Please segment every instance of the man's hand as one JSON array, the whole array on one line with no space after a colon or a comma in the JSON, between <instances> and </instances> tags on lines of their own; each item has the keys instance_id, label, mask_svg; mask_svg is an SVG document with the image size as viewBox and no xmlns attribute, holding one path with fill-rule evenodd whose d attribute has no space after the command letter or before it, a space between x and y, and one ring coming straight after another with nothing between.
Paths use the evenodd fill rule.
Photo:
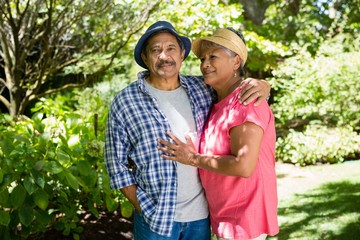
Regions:
<instances>
[{"instance_id":1,"label":"man's hand","mask_svg":"<svg viewBox=\"0 0 360 240\"><path fill-rule=\"evenodd\" d=\"M267 99L269 97L271 88L270 84L266 81L261 79L247 78L241 82L240 87L244 87L240 93L239 98L241 104L242 102L245 106L246 105L256 99L257 99L254 105L257 106L263 101Z\"/></svg>"},{"instance_id":2,"label":"man's hand","mask_svg":"<svg viewBox=\"0 0 360 240\"><path fill-rule=\"evenodd\" d=\"M133 205L137 212L141 212L141 208L138 201L136 193L137 189L137 186L135 185L131 185L120 189L121 191L124 195Z\"/></svg>"}]
</instances>

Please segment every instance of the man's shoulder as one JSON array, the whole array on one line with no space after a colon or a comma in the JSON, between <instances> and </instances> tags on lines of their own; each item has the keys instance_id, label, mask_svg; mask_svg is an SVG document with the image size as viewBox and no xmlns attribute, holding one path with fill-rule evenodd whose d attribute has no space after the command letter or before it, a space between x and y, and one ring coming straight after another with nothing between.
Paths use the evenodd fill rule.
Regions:
<instances>
[{"instance_id":1,"label":"man's shoulder","mask_svg":"<svg viewBox=\"0 0 360 240\"><path fill-rule=\"evenodd\" d=\"M204 87L206 85L204 81L202 76L192 75L185 75L181 74L181 78L183 83L190 88L199 87Z\"/></svg>"},{"instance_id":2,"label":"man's shoulder","mask_svg":"<svg viewBox=\"0 0 360 240\"><path fill-rule=\"evenodd\" d=\"M199 75L187 75L181 74L182 77L187 80L196 81L200 80L203 81L203 77Z\"/></svg>"},{"instance_id":3,"label":"man's shoulder","mask_svg":"<svg viewBox=\"0 0 360 240\"><path fill-rule=\"evenodd\" d=\"M120 91L120 92L117 93L112 102L113 104L118 105L124 103L122 102L130 101L134 99L138 98L138 85L137 81L131 83Z\"/></svg>"},{"instance_id":4,"label":"man's shoulder","mask_svg":"<svg viewBox=\"0 0 360 240\"><path fill-rule=\"evenodd\" d=\"M130 95L130 96L136 93L138 88L138 83L139 82L135 81L133 82L132 82L121 90L121 91L117 93L116 97L122 97Z\"/></svg>"}]
</instances>

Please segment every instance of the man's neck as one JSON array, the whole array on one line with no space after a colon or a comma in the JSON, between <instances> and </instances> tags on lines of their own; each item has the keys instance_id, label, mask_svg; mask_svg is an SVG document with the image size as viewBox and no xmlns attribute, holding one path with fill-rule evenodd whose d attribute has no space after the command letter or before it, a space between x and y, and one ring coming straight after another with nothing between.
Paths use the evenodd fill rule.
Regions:
<instances>
[{"instance_id":1,"label":"man's neck","mask_svg":"<svg viewBox=\"0 0 360 240\"><path fill-rule=\"evenodd\" d=\"M161 78L155 77L150 75L149 77L145 79L149 84L155 88L166 91L173 90L177 89L180 85L179 77L178 76L171 78Z\"/></svg>"}]
</instances>

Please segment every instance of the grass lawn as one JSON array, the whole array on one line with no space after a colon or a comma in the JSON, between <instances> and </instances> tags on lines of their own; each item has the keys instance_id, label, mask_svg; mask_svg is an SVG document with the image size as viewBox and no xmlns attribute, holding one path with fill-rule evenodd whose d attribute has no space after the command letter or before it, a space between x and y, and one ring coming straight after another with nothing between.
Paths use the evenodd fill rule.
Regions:
<instances>
[{"instance_id":1,"label":"grass lawn","mask_svg":"<svg viewBox=\"0 0 360 240\"><path fill-rule=\"evenodd\" d=\"M298 167L288 164L277 164L279 204L278 213L279 217L280 231L278 235L267 238L280 240L295 239L323 240L328 239L351 240L360 239L360 160L356 161L350 161L340 164L302 167Z\"/></svg>"}]
</instances>

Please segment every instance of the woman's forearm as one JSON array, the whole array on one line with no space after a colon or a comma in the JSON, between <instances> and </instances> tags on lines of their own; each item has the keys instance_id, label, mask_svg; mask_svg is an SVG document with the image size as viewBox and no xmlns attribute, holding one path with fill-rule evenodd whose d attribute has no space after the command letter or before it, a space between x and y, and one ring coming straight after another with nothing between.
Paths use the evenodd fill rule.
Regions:
<instances>
[{"instance_id":1,"label":"woman's forearm","mask_svg":"<svg viewBox=\"0 0 360 240\"><path fill-rule=\"evenodd\" d=\"M215 172L221 174L233 176L246 177L250 177L255 168L257 159L247 159L244 156L236 157L232 155L214 156L209 156L198 154L194 154L189 160L189 165Z\"/></svg>"}]
</instances>

